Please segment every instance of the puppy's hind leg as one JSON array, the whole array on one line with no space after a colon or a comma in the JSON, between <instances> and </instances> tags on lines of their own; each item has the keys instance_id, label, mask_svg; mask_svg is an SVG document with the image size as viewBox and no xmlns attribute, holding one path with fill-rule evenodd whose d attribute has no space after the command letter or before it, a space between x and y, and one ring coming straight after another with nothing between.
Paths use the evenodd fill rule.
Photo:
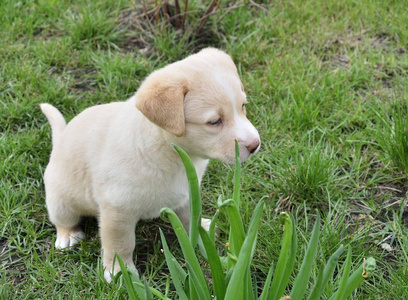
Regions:
<instances>
[{"instance_id":1,"label":"puppy's hind leg","mask_svg":"<svg viewBox=\"0 0 408 300\"><path fill-rule=\"evenodd\" d=\"M62 249L70 247L75 245L86 237L84 233L79 226L70 227L70 228L59 226L56 225L57 231L57 238L55 244L55 248L58 249Z\"/></svg>"},{"instance_id":2,"label":"puppy's hind leg","mask_svg":"<svg viewBox=\"0 0 408 300\"><path fill-rule=\"evenodd\" d=\"M73 246L83 239L84 239L85 235L79 226L80 219L80 215L75 213L64 205L55 201L51 201L47 197L47 207L49 215L50 220L56 227L57 233L57 237L55 243L55 249L62 249L67 248Z\"/></svg>"},{"instance_id":3,"label":"puppy's hind leg","mask_svg":"<svg viewBox=\"0 0 408 300\"><path fill-rule=\"evenodd\" d=\"M182 206L175 210L175 211L187 233L189 233L189 228L191 220L189 219L191 218L190 213L190 203L187 201L185 205ZM206 218L201 218L201 226L208 232L210 228L211 220Z\"/></svg>"}]
</instances>

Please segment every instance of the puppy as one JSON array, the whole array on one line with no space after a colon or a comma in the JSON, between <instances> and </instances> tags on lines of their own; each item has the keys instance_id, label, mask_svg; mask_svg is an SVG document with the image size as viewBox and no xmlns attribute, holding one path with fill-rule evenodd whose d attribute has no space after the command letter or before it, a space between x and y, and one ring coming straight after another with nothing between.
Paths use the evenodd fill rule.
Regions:
<instances>
[{"instance_id":1,"label":"puppy","mask_svg":"<svg viewBox=\"0 0 408 300\"><path fill-rule=\"evenodd\" d=\"M132 257L135 245L135 226L139 220L158 217L163 207L169 207L177 213L186 229L189 227L189 192L184 166L171 144L176 144L185 150L193 160L200 182L210 158L217 159L230 164L234 162L236 139L239 144L241 161L245 161L260 148L260 138L258 132L246 117L246 96L236 68L230 56L215 48L208 48L154 72L146 78L135 95L125 102L118 102L90 107L78 115L67 125L61 113L50 104L41 104L41 108L51 125L53 149L44 176L47 208L51 222L56 226L57 234L55 247L59 249L69 247L85 237L79 225L80 216L98 216L106 281L121 269L114 261L114 253L118 254L129 268L136 270ZM201 224L209 226L205 219Z\"/></svg>"}]
</instances>

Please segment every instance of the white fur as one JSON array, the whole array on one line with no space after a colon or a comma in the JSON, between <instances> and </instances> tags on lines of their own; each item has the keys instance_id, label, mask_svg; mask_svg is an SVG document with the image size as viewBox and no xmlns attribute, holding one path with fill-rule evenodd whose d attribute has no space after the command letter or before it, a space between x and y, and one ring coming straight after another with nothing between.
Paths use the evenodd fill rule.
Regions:
<instances>
[{"instance_id":1,"label":"white fur","mask_svg":"<svg viewBox=\"0 0 408 300\"><path fill-rule=\"evenodd\" d=\"M208 48L183 60L170 65L151 74L141 86L137 93L127 101L95 106L87 109L77 116L67 125L60 112L49 104L42 104L41 108L51 124L53 135L53 148L49 164L44 175L47 207L50 219L57 229L56 248L65 248L75 244L85 236L78 225L81 216L91 215L99 217L105 277L110 282L111 274L119 271L119 266L113 263L114 253L118 254L130 268L135 269L132 256L135 244L134 230L138 220L156 218L163 207L168 207L176 211L187 229L189 225L189 208L187 180L183 164L171 144L178 144L192 157L200 182L211 157L231 164L234 160L234 141L239 140L241 160L245 160L259 149L260 139L257 131L247 119L242 106L246 101L236 69L230 57L220 50ZM223 123L219 125L208 124L220 117ZM209 221L203 219L202 224L208 229Z\"/></svg>"}]
</instances>

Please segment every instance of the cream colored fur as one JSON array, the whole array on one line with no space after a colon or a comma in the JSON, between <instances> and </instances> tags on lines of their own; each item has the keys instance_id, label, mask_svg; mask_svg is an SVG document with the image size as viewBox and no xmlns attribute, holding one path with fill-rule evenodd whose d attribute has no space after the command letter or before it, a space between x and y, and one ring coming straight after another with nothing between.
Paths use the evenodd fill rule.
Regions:
<instances>
[{"instance_id":1,"label":"cream colored fur","mask_svg":"<svg viewBox=\"0 0 408 300\"><path fill-rule=\"evenodd\" d=\"M47 207L50 219L57 229L56 248L67 248L85 237L78 225L81 216L97 216L99 220L105 278L110 281L111 275L119 271L118 264L113 265L114 253L118 254L130 268L134 269L133 254L135 243L135 226L139 220L158 217L162 207L169 207L176 211L187 229L189 222L189 208L187 180L183 164L171 144L178 144L192 157L200 182L211 157L232 164L234 160L234 140L239 141L241 161L245 160L259 149L260 141L258 132L246 117L245 107L246 97L234 63L228 55L214 48L207 48L198 53L156 71L146 78L135 95L125 102L118 102L90 107L78 115L67 126L61 113L50 104L42 104L41 108L52 127L53 151L44 175ZM202 219L202 224L208 228L208 220Z\"/></svg>"}]
</instances>

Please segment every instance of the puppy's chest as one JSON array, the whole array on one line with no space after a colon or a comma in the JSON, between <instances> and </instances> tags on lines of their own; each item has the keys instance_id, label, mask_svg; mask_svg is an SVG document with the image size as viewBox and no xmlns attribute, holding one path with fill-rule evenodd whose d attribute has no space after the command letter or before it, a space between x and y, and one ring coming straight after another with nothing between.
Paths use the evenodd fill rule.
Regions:
<instances>
[{"instance_id":1,"label":"puppy's chest","mask_svg":"<svg viewBox=\"0 0 408 300\"><path fill-rule=\"evenodd\" d=\"M160 210L164 207L168 207L174 210L186 204L189 198L189 192L187 179L184 171L171 174L167 174L167 176L157 176L149 178L149 180L143 180L137 184L138 188L135 191L133 195L136 196L134 200L138 207L138 211L141 212L141 218L151 219L159 216Z\"/></svg>"},{"instance_id":2,"label":"puppy's chest","mask_svg":"<svg viewBox=\"0 0 408 300\"><path fill-rule=\"evenodd\" d=\"M96 191L96 199L100 195L113 206L121 207L131 212L136 214L142 219L151 219L159 216L161 208L168 207L174 210L186 204L189 199L189 191L187 178L184 167L180 161L172 165L168 164L164 166L153 160L145 161L140 160L136 164L121 164L121 168L114 168L111 163L107 167L100 170L97 182L99 183L94 190ZM197 175L200 181L205 171L208 161L206 160L200 160L194 163L197 171ZM98 191L102 191L101 195Z\"/></svg>"}]
</instances>

